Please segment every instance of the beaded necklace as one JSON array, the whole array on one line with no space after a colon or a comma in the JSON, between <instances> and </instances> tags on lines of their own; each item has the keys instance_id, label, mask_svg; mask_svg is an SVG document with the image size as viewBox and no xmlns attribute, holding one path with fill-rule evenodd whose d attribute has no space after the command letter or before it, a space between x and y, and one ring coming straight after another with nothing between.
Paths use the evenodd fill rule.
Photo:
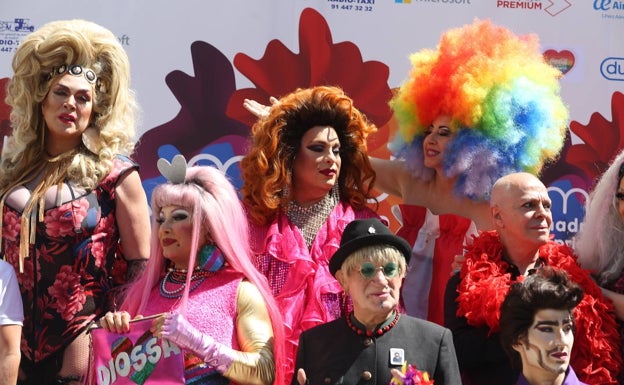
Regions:
<instances>
[{"instance_id":1,"label":"beaded necklace","mask_svg":"<svg viewBox=\"0 0 624 385\"><path fill-rule=\"evenodd\" d=\"M363 329L359 327L353 323L352 317L354 317L353 312L350 312L346 318L347 323L350 328L357 334L361 336L366 335L364 336L371 337L380 337L394 327L398 321L400 316L399 312L395 311L395 315L393 320L384 326L380 327L373 331Z\"/></svg>"},{"instance_id":2,"label":"beaded necklace","mask_svg":"<svg viewBox=\"0 0 624 385\"><path fill-rule=\"evenodd\" d=\"M171 299L180 298L186 286L186 281L187 269L181 269L169 268L161 282L160 289L160 293L163 297ZM201 285L205 279L216 274L216 271L207 271L199 268L195 268L191 276L191 282L193 283L189 290L189 294L191 292ZM167 284L177 286L175 289L170 290L167 288Z\"/></svg>"},{"instance_id":3,"label":"beaded necklace","mask_svg":"<svg viewBox=\"0 0 624 385\"><path fill-rule=\"evenodd\" d=\"M320 228L324 224L338 202L339 198L338 186L336 184L332 189L322 200L309 206L302 206L293 199L288 204L286 214L290 220L301 232L308 248L310 248Z\"/></svg>"}]
</instances>

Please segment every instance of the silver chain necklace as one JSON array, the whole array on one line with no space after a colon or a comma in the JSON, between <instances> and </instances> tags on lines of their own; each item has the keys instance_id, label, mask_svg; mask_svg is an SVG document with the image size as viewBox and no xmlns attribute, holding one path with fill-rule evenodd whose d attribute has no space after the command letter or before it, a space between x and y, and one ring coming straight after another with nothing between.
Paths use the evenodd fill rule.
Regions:
<instances>
[{"instance_id":1,"label":"silver chain necklace","mask_svg":"<svg viewBox=\"0 0 624 385\"><path fill-rule=\"evenodd\" d=\"M324 224L338 202L338 189L336 185L322 200L309 206L302 206L294 200L289 201L286 213L288 218L301 232L309 250L320 228Z\"/></svg>"}]
</instances>

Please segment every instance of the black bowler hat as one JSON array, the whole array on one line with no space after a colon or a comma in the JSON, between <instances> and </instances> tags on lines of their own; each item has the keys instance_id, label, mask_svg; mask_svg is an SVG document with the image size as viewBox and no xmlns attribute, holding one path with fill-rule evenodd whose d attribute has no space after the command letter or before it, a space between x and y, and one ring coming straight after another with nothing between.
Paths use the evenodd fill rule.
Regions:
<instances>
[{"instance_id":1,"label":"black bowler hat","mask_svg":"<svg viewBox=\"0 0 624 385\"><path fill-rule=\"evenodd\" d=\"M341 240L340 247L333 255L329 263L329 270L334 277L336 272L340 269L345 259L354 252L364 247L374 245L388 245L393 246L401 252L405 259L407 264L410 259L412 250L407 241L400 237L393 234L388 227L376 218L354 220L345 227Z\"/></svg>"}]
</instances>

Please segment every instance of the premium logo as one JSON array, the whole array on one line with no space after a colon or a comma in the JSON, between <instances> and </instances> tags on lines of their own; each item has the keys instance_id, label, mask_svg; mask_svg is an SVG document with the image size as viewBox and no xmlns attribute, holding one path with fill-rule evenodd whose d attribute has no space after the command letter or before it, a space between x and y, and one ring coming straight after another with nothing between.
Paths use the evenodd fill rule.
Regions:
<instances>
[{"instance_id":1,"label":"premium logo","mask_svg":"<svg viewBox=\"0 0 624 385\"><path fill-rule=\"evenodd\" d=\"M497 8L532 10L544 11L552 16L556 16L573 5L567 0L529 0L519 1L501 0L497 0Z\"/></svg>"},{"instance_id":2,"label":"premium logo","mask_svg":"<svg viewBox=\"0 0 624 385\"><path fill-rule=\"evenodd\" d=\"M544 10L552 16L555 16L562 12L568 8L571 7L571 3L569 1L565 0L552 0L550 5L545 8Z\"/></svg>"}]
</instances>

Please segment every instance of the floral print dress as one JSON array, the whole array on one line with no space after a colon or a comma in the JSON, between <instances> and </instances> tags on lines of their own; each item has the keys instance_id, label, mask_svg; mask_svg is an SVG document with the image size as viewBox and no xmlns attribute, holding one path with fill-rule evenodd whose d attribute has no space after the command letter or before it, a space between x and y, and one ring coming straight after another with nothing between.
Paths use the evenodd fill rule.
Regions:
<instances>
[{"instance_id":1,"label":"floral print dress","mask_svg":"<svg viewBox=\"0 0 624 385\"><path fill-rule=\"evenodd\" d=\"M45 210L43 222L36 222L35 240L25 261L23 272L19 272L20 217L22 211L10 206L8 198L3 210L2 235L2 255L16 270L24 307L24 322L21 347L23 356L34 365L60 351L82 333L90 322L108 310L109 291L125 279L125 261L119 257L119 232L115 218L115 187L121 175L139 167L127 158L120 156L114 159L112 170L93 191L83 192L79 197L72 186L65 184L71 193L71 200Z\"/></svg>"}]
</instances>

